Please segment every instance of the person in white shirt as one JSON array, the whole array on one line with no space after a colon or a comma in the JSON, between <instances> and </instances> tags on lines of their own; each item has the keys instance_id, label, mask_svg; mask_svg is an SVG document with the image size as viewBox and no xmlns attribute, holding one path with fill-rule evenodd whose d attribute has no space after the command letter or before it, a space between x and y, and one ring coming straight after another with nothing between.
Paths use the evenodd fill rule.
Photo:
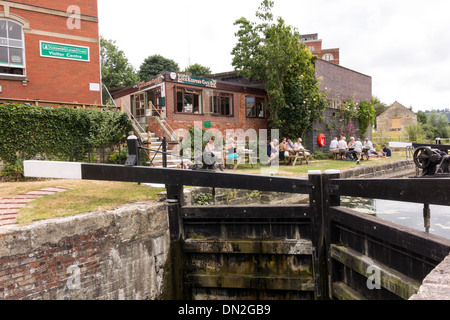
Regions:
<instances>
[{"instance_id":1,"label":"person in white shirt","mask_svg":"<svg viewBox=\"0 0 450 320\"><path fill-rule=\"evenodd\" d=\"M370 156L373 148L373 145L371 141L367 138L366 139L365 137L364 148L367 149L367 155Z\"/></svg>"},{"instance_id":2,"label":"person in white shirt","mask_svg":"<svg viewBox=\"0 0 450 320\"><path fill-rule=\"evenodd\" d=\"M339 150L343 150L347 151L347 146L346 139L343 135L343 137L340 138L342 139L338 142L338 146Z\"/></svg>"},{"instance_id":3,"label":"person in white shirt","mask_svg":"<svg viewBox=\"0 0 450 320\"><path fill-rule=\"evenodd\" d=\"M338 147L340 155L342 160L345 160L345 156L347 152L347 148L346 138L343 136L342 136L338 143Z\"/></svg>"},{"instance_id":4,"label":"person in white shirt","mask_svg":"<svg viewBox=\"0 0 450 320\"><path fill-rule=\"evenodd\" d=\"M331 141L329 149L333 152L333 150L337 150L339 149L338 146L338 138L336 137Z\"/></svg>"},{"instance_id":5,"label":"person in white shirt","mask_svg":"<svg viewBox=\"0 0 450 320\"><path fill-rule=\"evenodd\" d=\"M355 152L354 157L356 158L357 162L357 164L360 164L360 156L363 151L363 147L362 143L358 137L356 141L355 140L354 149Z\"/></svg>"}]
</instances>

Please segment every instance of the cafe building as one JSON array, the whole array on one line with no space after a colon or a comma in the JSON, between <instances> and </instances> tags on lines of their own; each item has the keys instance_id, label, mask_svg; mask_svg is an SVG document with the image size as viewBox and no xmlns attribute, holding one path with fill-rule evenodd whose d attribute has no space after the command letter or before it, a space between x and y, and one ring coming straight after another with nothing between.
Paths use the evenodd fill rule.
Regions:
<instances>
[{"instance_id":1,"label":"cafe building","mask_svg":"<svg viewBox=\"0 0 450 320\"><path fill-rule=\"evenodd\" d=\"M48 101L87 104L101 104L101 84L97 0L52 1L48 0L22 0L20 1L0 1L0 102L20 100Z\"/></svg>"},{"instance_id":2,"label":"cafe building","mask_svg":"<svg viewBox=\"0 0 450 320\"><path fill-rule=\"evenodd\" d=\"M201 124L202 129L218 129L225 137L226 129L242 129L246 131L253 128L258 134L260 129L268 129L266 102L266 93L260 86L256 85L229 82L208 78L192 76L187 74L170 72L165 72L146 81L141 82L133 86L110 91L117 106L128 112L133 120L139 123L139 126L154 134L158 137L164 136L169 137L171 133L180 129L189 130L196 123Z\"/></svg>"},{"instance_id":3,"label":"cafe building","mask_svg":"<svg viewBox=\"0 0 450 320\"><path fill-rule=\"evenodd\" d=\"M234 72L229 72L201 77L196 77L181 73L166 72L130 87L116 89L111 91L112 96L117 106L129 113L134 122L138 122L140 127L146 132L154 133L158 137L170 137L172 133L180 129L189 130L195 123L200 124L203 129L215 129L220 131L222 136L226 136L226 130L234 130L241 129L245 132L250 129L255 130L257 134L262 129L269 129L266 94L262 84L247 80L239 76ZM328 93L328 107L324 113L324 120L313 124L312 129L303 137L303 142L313 153L316 149L328 153L328 146L332 139L340 134L339 107L342 102L352 98L356 103L363 100L371 101L372 93L372 77L321 59L317 59L315 64L316 70L316 75L321 82L321 88ZM326 144L320 145L318 136L323 134L326 138ZM331 129L329 123L336 123Z\"/></svg>"}]
</instances>

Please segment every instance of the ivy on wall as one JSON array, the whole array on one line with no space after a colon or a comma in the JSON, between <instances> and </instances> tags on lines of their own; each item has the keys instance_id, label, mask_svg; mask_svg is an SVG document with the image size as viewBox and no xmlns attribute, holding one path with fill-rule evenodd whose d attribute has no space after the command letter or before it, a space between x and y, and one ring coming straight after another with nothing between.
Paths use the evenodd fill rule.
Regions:
<instances>
[{"instance_id":1,"label":"ivy on wall","mask_svg":"<svg viewBox=\"0 0 450 320\"><path fill-rule=\"evenodd\" d=\"M25 154L30 158L39 155L45 155L48 159L56 158L62 160L73 160L75 155L86 151L88 144L94 147L104 143L118 142L123 139L131 128L131 122L125 113L113 111L102 111L78 109L71 109L66 107L58 108L49 108L33 106L10 104L0 105L0 158L8 163L15 163L17 159Z\"/></svg>"},{"instance_id":2,"label":"ivy on wall","mask_svg":"<svg viewBox=\"0 0 450 320\"><path fill-rule=\"evenodd\" d=\"M355 135L356 131L354 124L357 120L359 123L359 131L361 135L365 134L369 126L374 123L375 117L375 110L373 104L364 100L356 104L351 98L341 104L339 111L339 116L344 120L344 126L340 128L343 135Z\"/></svg>"}]
</instances>

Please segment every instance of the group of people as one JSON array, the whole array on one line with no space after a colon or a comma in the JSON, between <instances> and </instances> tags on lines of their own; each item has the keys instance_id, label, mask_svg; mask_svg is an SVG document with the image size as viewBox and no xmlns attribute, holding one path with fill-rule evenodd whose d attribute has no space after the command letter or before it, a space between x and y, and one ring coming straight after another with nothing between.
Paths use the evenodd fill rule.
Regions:
<instances>
[{"instance_id":1,"label":"group of people","mask_svg":"<svg viewBox=\"0 0 450 320\"><path fill-rule=\"evenodd\" d=\"M359 155L365 151L369 157L391 157L392 153L390 149L385 145L381 145L381 148L378 152L377 149L376 144L374 144L366 137L363 144L359 138L350 137L350 141L347 143L345 136L341 136L339 140L336 136L330 144L330 152L341 154L343 160L356 161L359 163Z\"/></svg>"},{"instance_id":2,"label":"group of people","mask_svg":"<svg viewBox=\"0 0 450 320\"><path fill-rule=\"evenodd\" d=\"M294 143L289 139L283 137L279 143L278 139L273 139L268 145L267 154L269 158L267 164L270 164L274 160L278 158L281 161L288 160L288 163L290 163L292 159L290 156L295 154L295 150L305 150L304 146L302 144L302 139L300 138L297 139L296 143ZM307 157L310 155L306 150L305 154Z\"/></svg>"},{"instance_id":3,"label":"group of people","mask_svg":"<svg viewBox=\"0 0 450 320\"><path fill-rule=\"evenodd\" d=\"M381 149L377 152L377 146L366 137L363 144L359 138L350 137L348 144L345 136L341 136L339 140L336 136L329 145L330 152L341 154L341 158L346 160L359 162L359 155L365 151L369 157L391 157L392 153L390 149L385 145L381 145ZM295 150L305 150L302 144L302 139L299 137L295 143L283 136L280 143L278 139L274 139L268 144L267 153L269 158L267 163L268 165L277 158L283 162L286 158L289 164L292 159L291 155L295 155ZM233 137L228 138L225 147L225 153L222 157L222 152L216 151L214 143L216 137L212 136L205 147L205 153L209 153L215 158L215 162L219 164L219 167L222 171L226 164L238 158L237 150L237 146ZM193 165L193 162L187 159L183 159L183 168L188 169ZM305 156L308 157L310 156L309 152L305 151Z\"/></svg>"}]
</instances>

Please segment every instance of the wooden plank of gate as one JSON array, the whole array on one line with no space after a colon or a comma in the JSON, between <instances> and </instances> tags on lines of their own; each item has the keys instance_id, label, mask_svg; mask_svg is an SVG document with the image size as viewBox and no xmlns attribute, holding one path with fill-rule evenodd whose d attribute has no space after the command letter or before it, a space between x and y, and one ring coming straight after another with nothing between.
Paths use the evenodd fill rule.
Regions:
<instances>
[{"instance_id":1,"label":"wooden plank of gate","mask_svg":"<svg viewBox=\"0 0 450 320\"><path fill-rule=\"evenodd\" d=\"M366 297L361 294L344 283L342 282L334 282L333 285L333 294L340 300L368 300Z\"/></svg>"},{"instance_id":2,"label":"wooden plank of gate","mask_svg":"<svg viewBox=\"0 0 450 320\"><path fill-rule=\"evenodd\" d=\"M404 275L397 271L379 262L352 249L345 247L332 244L331 247L331 257L336 260L342 263L353 270L367 277L366 270L371 266L376 266L380 271L380 276L381 286L402 298L406 300L408 299L419 290L421 284L413 279Z\"/></svg>"}]
</instances>

